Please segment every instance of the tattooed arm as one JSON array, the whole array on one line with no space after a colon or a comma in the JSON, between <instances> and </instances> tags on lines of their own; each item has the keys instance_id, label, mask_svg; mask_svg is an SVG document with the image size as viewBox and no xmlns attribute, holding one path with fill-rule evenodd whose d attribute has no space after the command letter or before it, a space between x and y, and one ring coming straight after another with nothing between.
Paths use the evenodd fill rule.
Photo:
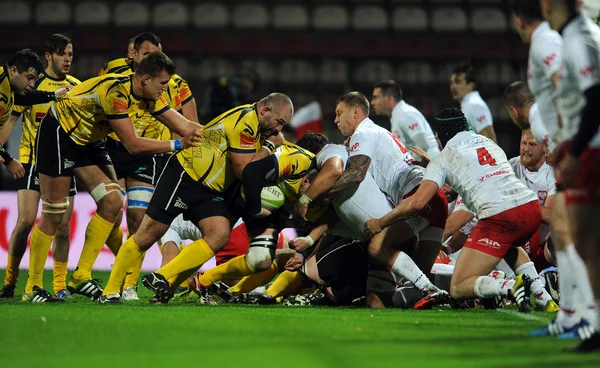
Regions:
<instances>
[{"instance_id":1,"label":"tattooed arm","mask_svg":"<svg viewBox=\"0 0 600 368\"><path fill-rule=\"evenodd\" d=\"M370 164L371 158L365 155L358 155L349 157L345 170L328 194L332 195L336 193L358 185L364 180Z\"/></svg>"}]
</instances>

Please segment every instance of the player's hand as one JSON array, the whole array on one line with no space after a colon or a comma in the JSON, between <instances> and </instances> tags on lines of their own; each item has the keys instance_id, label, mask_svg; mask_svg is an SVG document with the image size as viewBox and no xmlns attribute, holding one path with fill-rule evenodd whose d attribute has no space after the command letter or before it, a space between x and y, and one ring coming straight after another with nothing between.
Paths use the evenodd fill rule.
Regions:
<instances>
[{"instance_id":1,"label":"player's hand","mask_svg":"<svg viewBox=\"0 0 600 368\"><path fill-rule=\"evenodd\" d=\"M307 221L306 215L308 210L309 206L308 204L304 204L298 203L297 206L296 211L299 217L303 219L305 221Z\"/></svg>"},{"instance_id":2,"label":"player's hand","mask_svg":"<svg viewBox=\"0 0 600 368\"><path fill-rule=\"evenodd\" d=\"M379 233L383 230L381 223L381 219L379 218L373 218L364 222L364 229L365 233L371 237L372 237Z\"/></svg>"},{"instance_id":3,"label":"player's hand","mask_svg":"<svg viewBox=\"0 0 600 368\"><path fill-rule=\"evenodd\" d=\"M253 214L252 216L256 218L263 218L267 217L271 215L271 211L268 210L264 208L261 208L261 212L257 214Z\"/></svg>"},{"instance_id":4,"label":"player's hand","mask_svg":"<svg viewBox=\"0 0 600 368\"><path fill-rule=\"evenodd\" d=\"M431 160L431 159L428 155L426 151L425 151L419 147L415 146L414 145L411 149L411 151L417 155L421 160L421 162L425 167Z\"/></svg>"},{"instance_id":5,"label":"player's hand","mask_svg":"<svg viewBox=\"0 0 600 368\"><path fill-rule=\"evenodd\" d=\"M314 244L314 242L310 236L306 236L308 237L298 237L288 242L289 248L298 251L296 252L301 252L307 249Z\"/></svg>"},{"instance_id":6,"label":"player's hand","mask_svg":"<svg viewBox=\"0 0 600 368\"><path fill-rule=\"evenodd\" d=\"M344 146L349 147L349 144L351 137L347 137L344 141L343 144Z\"/></svg>"},{"instance_id":7,"label":"player's hand","mask_svg":"<svg viewBox=\"0 0 600 368\"><path fill-rule=\"evenodd\" d=\"M70 85L65 85L58 89L54 92L55 98L57 100L65 96L70 89L74 87L73 86L69 84Z\"/></svg>"},{"instance_id":8,"label":"player's hand","mask_svg":"<svg viewBox=\"0 0 600 368\"><path fill-rule=\"evenodd\" d=\"M182 147L185 149L191 147L196 147L200 145L198 144L202 141L204 137L203 132L201 129L194 129L189 132L186 136L182 137L181 142L182 140Z\"/></svg>"},{"instance_id":9,"label":"player's hand","mask_svg":"<svg viewBox=\"0 0 600 368\"><path fill-rule=\"evenodd\" d=\"M283 134L279 132L276 132L276 134L270 136L266 139L269 141L276 147L283 145L285 140Z\"/></svg>"},{"instance_id":10,"label":"player's hand","mask_svg":"<svg viewBox=\"0 0 600 368\"><path fill-rule=\"evenodd\" d=\"M291 271L298 271L303 265L305 261L304 257L301 253L297 253L289 259L284 266L286 270Z\"/></svg>"},{"instance_id":11,"label":"player's hand","mask_svg":"<svg viewBox=\"0 0 600 368\"><path fill-rule=\"evenodd\" d=\"M24 168L21 163L17 160L13 159L11 162L6 165L6 167L9 172L14 180L23 178L25 176L25 172Z\"/></svg>"},{"instance_id":12,"label":"player's hand","mask_svg":"<svg viewBox=\"0 0 600 368\"><path fill-rule=\"evenodd\" d=\"M575 183L579 169L579 163L578 159L569 153L562 159L558 165L559 167L562 182L566 188L571 188Z\"/></svg>"}]
</instances>

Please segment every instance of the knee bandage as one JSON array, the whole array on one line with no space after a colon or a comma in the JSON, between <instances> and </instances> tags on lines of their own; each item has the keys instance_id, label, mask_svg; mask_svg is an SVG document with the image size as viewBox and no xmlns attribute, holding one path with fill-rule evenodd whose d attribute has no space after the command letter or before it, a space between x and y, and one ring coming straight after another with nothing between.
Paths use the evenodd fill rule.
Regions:
<instances>
[{"instance_id":1,"label":"knee bandage","mask_svg":"<svg viewBox=\"0 0 600 368\"><path fill-rule=\"evenodd\" d=\"M91 192L90 194L96 203L98 202L107 195L112 192L118 192L123 199L123 195L121 189L118 183L111 181L107 181L97 185Z\"/></svg>"},{"instance_id":2,"label":"knee bandage","mask_svg":"<svg viewBox=\"0 0 600 368\"><path fill-rule=\"evenodd\" d=\"M128 199L127 203L127 207L131 209L132 208L147 209L150 201L153 195L154 189L150 187L135 186L128 189L127 193Z\"/></svg>"},{"instance_id":3,"label":"knee bandage","mask_svg":"<svg viewBox=\"0 0 600 368\"><path fill-rule=\"evenodd\" d=\"M62 214L66 212L68 208L70 203L69 201L69 197L65 197L62 202L53 203L49 202L44 199L42 199L42 211L43 213L54 214Z\"/></svg>"},{"instance_id":4,"label":"knee bandage","mask_svg":"<svg viewBox=\"0 0 600 368\"><path fill-rule=\"evenodd\" d=\"M261 235L254 238L250 243L250 247L246 258L249 266L255 271L263 264L274 259L277 245L278 234L276 233L272 235Z\"/></svg>"}]
</instances>

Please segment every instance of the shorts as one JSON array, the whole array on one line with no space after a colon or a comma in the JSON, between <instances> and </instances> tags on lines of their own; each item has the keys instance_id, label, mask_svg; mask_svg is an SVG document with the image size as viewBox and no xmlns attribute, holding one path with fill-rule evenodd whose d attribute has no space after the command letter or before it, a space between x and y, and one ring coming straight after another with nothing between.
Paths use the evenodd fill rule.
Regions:
<instances>
[{"instance_id":1,"label":"shorts","mask_svg":"<svg viewBox=\"0 0 600 368\"><path fill-rule=\"evenodd\" d=\"M465 247L471 248L498 258L503 258L509 249L514 246L523 246L539 231L539 227L541 223L541 207L539 201L535 200L484 219L480 219L465 243Z\"/></svg>"},{"instance_id":2,"label":"shorts","mask_svg":"<svg viewBox=\"0 0 600 368\"><path fill-rule=\"evenodd\" d=\"M565 189L565 193L566 205L583 205L587 204L596 205L600 205L600 172L598 169L598 164L600 161L600 148L587 148L579 158L579 169L573 187ZM567 142L565 146L565 151L570 148L572 142Z\"/></svg>"},{"instance_id":3,"label":"shorts","mask_svg":"<svg viewBox=\"0 0 600 368\"><path fill-rule=\"evenodd\" d=\"M329 246L317 252L316 256L316 260L319 276L331 289L338 305L350 305L354 300L365 296L367 285L367 281L369 257L366 251L366 247L364 243L346 238L342 238Z\"/></svg>"},{"instance_id":4,"label":"shorts","mask_svg":"<svg viewBox=\"0 0 600 368\"><path fill-rule=\"evenodd\" d=\"M219 265L227 262L233 258L247 254L250 247L250 242L245 223L243 223L231 230L229 241L223 249L216 253L216 264ZM283 245L283 234L279 232L279 237L277 245L277 249L281 249Z\"/></svg>"},{"instance_id":5,"label":"shorts","mask_svg":"<svg viewBox=\"0 0 600 368\"><path fill-rule=\"evenodd\" d=\"M25 170L25 176L22 178L17 180L18 190L32 190L40 193L39 176L35 165L29 164L22 164ZM71 180L70 192L69 196L74 196L77 194L76 183L76 179L74 175Z\"/></svg>"},{"instance_id":6,"label":"shorts","mask_svg":"<svg viewBox=\"0 0 600 368\"><path fill-rule=\"evenodd\" d=\"M220 216L227 218L231 223L235 223L238 218L231 212L228 193L217 192L210 189L192 179L183 168L174 154L169 159L157 182L155 190L146 213L149 217L163 224L169 225L179 214L183 214L184 219L191 221L195 224L206 218Z\"/></svg>"},{"instance_id":7,"label":"shorts","mask_svg":"<svg viewBox=\"0 0 600 368\"><path fill-rule=\"evenodd\" d=\"M406 220L417 235L419 233L424 229L428 227L433 227L444 230L448 215L448 202L446 194L443 190L439 189L436 193L422 210L418 212L418 215L412 218ZM418 185L410 192L403 197L403 200L415 194L419 187Z\"/></svg>"},{"instance_id":8,"label":"shorts","mask_svg":"<svg viewBox=\"0 0 600 368\"><path fill-rule=\"evenodd\" d=\"M97 142L83 146L76 144L63 129L55 118L50 114L46 114L40 123L36 141L36 167L39 173L53 177L74 176L74 168L96 165L101 166L113 165L106 149L104 141Z\"/></svg>"},{"instance_id":9,"label":"shorts","mask_svg":"<svg viewBox=\"0 0 600 368\"><path fill-rule=\"evenodd\" d=\"M107 137L106 148L114 165L114 168L118 179L126 178L128 177L151 185L155 185L162 171L163 163L158 164L157 159L163 161L162 155L131 155L122 143Z\"/></svg>"}]
</instances>

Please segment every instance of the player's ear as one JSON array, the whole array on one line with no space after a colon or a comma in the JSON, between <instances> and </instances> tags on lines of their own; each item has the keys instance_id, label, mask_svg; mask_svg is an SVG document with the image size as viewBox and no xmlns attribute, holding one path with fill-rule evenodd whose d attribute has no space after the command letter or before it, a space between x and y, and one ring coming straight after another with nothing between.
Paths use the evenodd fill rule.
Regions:
<instances>
[{"instance_id":1,"label":"player's ear","mask_svg":"<svg viewBox=\"0 0 600 368\"><path fill-rule=\"evenodd\" d=\"M8 69L10 69L11 75L13 77L17 75L18 74L19 74L18 70L16 66L12 66Z\"/></svg>"},{"instance_id":2,"label":"player's ear","mask_svg":"<svg viewBox=\"0 0 600 368\"><path fill-rule=\"evenodd\" d=\"M49 52L45 52L45 58L48 63L50 63L52 56Z\"/></svg>"},{"instance_id":3,"label":"player's ear","mask_svg":"<svg viewBox=\"0 0 600 368\"><path fill-rule=\"evenodd\" d=\"M147 74L143 76L141 82L142 82L142 86L145 87L149 84L150 75Z\"/></svg>"}]
</instances>

